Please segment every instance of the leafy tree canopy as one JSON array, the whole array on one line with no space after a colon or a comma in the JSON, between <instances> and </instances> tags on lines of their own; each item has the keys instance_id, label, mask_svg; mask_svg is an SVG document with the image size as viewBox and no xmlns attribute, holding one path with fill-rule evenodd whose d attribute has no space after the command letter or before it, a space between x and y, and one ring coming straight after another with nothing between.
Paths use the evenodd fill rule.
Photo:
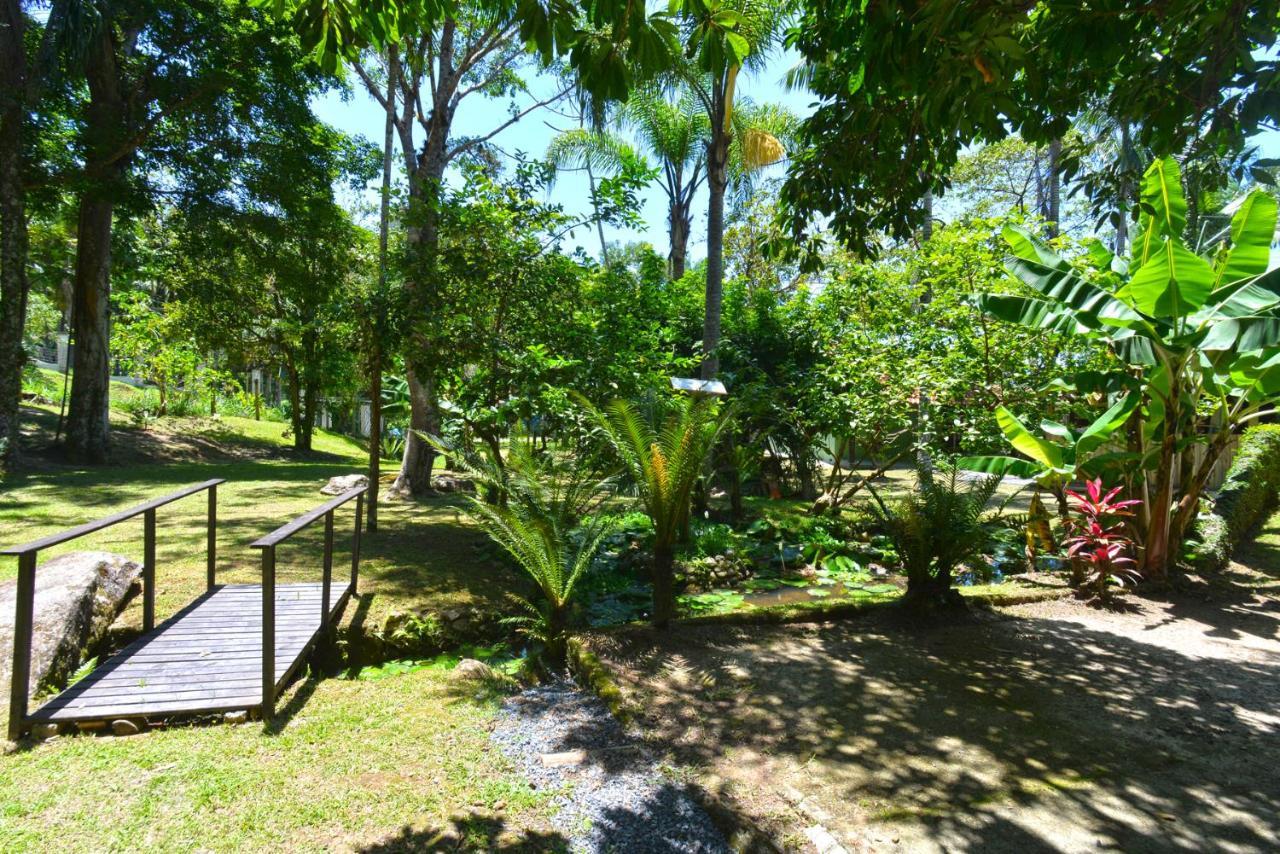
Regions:
<instances>
[{"instance_id":1,"label":"leafy tree canopy","mask_svg":"<svg viewBox=\"0 0 1280 854\"><path fill-rule=\"evenodd\" d=\"M1280 111L1276 60L1264 54L1275 42L1280 4L1272 0L1250 4L1181 0L1157 5L1130 0L1082 4L1057 0L1039 3L955 3L948 0L877 0L860 3L809 2L788 39L807 61L800 75L819 97L818 107L802 128L803 147L795 157L783 197L790 231L811 242L815 222L827 218L834 231L856 251L874 251L876 235L886 232L902 237L921 225L925 214L918 202L928 191L942 191L962 149L975 141L997 141L1016 131L1033 144L1062 136L1072 118L1088 107L1135 122L1137 140L1159 154L1184 151L1189 140L1206 149L1233 151Z\"/></svg>"}]
</instances>

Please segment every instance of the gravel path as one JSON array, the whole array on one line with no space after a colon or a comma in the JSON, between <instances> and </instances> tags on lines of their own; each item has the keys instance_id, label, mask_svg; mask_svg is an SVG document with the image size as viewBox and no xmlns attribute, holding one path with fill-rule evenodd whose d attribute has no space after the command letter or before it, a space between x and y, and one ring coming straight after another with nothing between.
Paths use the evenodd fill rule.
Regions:
<instances>
[{"instance_id":1,"label":"gravel path","mask_svg":"<svg viewBox=\"0 0 1280 854\"><path fill-rule=\"evenodd\" d=\"M564 790L555 800L558 811L551 823L570 838L573 852L691 852L709 854L730 851L723 838L704 811L681 786L665 778L643 744L628 736L602 702L563 680L530 689L504 703L491 738L538 789ZM567 764L547 764L543 756L583 750L585 757L561 757Z\"/></svg>"}]
</instances>

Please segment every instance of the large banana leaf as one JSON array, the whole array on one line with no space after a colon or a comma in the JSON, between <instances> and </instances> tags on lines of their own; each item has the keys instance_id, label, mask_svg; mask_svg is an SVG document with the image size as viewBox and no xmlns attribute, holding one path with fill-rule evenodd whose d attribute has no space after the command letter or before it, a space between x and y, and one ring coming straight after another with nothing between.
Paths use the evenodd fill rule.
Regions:
<instances>
[{"instance_id":1,"label":"large banana leaf","mask_svg":"<svg viewBox=\"0 0 1280 854\"><path fill-rule=\"evenodd\" d=\"M1155 342L1150 338L1132 335L1114 337L1111 344L1116 354L1125 364L1150 366L1158 363Z\"/></svg>"},{"instance_id":2,"label":"large banana leaf","mask_svg":"<svg viewBox=\"0 0 1280 854\"><path fill-rule=\"evenodd\" d=\"M1098 324L1091 314L1077 315L1058 304L1043 299L1001 294L980 294L975 302L979 308L997 319L1043 331L1073 334L1079 332L1081 328L1098 328Z\"/></svg>"},{"instance_id":3,"label":"large banana leaf","mask_svg":"<svg viewBox=\"0 0 1280 854\"><path fill-rule=\"evenodd\" d=\"M1261 275L1266 272L1270 261L1270 247L1275 231L1277 215L1277 202L1270 194L1256 189L1245 200L1232 218L1230 234L1231 247L1220 260L1216 272L1215 287L1221 285Z\"/></svg>"},{"instance_id":4,"label":"large banana leaf","mask_svg":"<svg viewBox=\"0 0 1280 854\"><path fill-rule=\"evenodd\" d=\"M1141 400L1141 393L1131 392L1111 407L1085 429L1075 444L1076 450L1076 460L1079 461L1105 443L1110 436L1127 422Z\"/></svg>"},{"instance_id":5,"label":"large banana leaf","mask_svg":"<svg viewBox=\"0 0 1280 854\"><path fill-rule=\"evenodd\" d=\"M1078 318L1085 326L1097 326L1091 319L1096 318L1098 322L1121 326L1125 326L1142 319L1140 315L1115 296L1087 282L1072 270L1053 267L1023 258L1014 256L1006 259L1006 270L1050 299L1061 303L1073 311L1092 315L1092 318Z\"/></svg>"},{"instance_id":6,"label":"large banana leaf","mask_svg":"<svg viewBox=\"0 0 1280 854\"><path fill-rule=\"evenodd\" d=\"M1141 190L1141 199L1144 212L1141 217L1133 245L1132 262L1139 267L1145 266L1158 250L1162 238L1180 239L1186 223L1187 206L1182 191L1178 164L1173 158L1168 157L1154 160L1144 174Z\"/></svg>"},{"instance_id":7,"label":"large banana leaf","mask_svg":"<svg viewBox=\"0 0 1280 854\"><path fill-rule=\"evenodd\" d=\"M1059 446L1036 436L1022 424L1012 412L1002 406L997 406L996 413L997 423L1005 437L1017 451L1049 468L1058 469L1063 467L1063 449Z\"/></svg>"},{"instance_id":8,"label":"large banana leaf","mask_svg":"<svg viewBox=\"0 0 1280 854\"><path fill-rule=\"evenodd\" d=\"M971 456L958 458L955 466L963 470L998 476L1012 476L1027 479L1033 479L1044 473L1044 467L1025 459L1005 456Z\"/></svg>"},{"instance_id":9,"label":"large banana leaf","mask_svg":"<svg viewBox=\"0 0 1280 854\"><path fill-rule=\"evenodd\" d=\"M1272 316L1249 316L1219 320L1211 326L1201 345L1202 349L1209 351L1234 350L1241 353L1246 353L1280 346L1280 317Z\"/></svg>"},{"instance_id":10,"label":"large banana leaf","mask_svg":"<svg viewBox=\"0 0 1280 854\"><path fill-rule=\"evenodd\" d=\"M1070 271L1070 264L1025 228L1020 226L1006 225L1002 230L1002 235L1016 257L1043 265L1055 269Z\"/></svg>"},{"instance_id":11,"label":"large banana leaf","mask_svg":"<svg viewBox=\"0 0 1280 854\"><path fill-rule=\"evenodd\" d=\"M1256 278L1239 280L1217 288L1210 294L1201 310L1192 316L1191 323L1196 326L1223 317L1239 317L1264 313L1280 305L1280 270L1275 270Z\"/></svg>"},{"instance_id":12,"label":"large banana leaf","mask_svg":"<svg viewBox=\"0 0 1280 854\"><path fill-rule=\"evenodd\" d=\"M1269 399L1280 393L1280 354L1264 358L1257 354L1248 354L1236 360L1230 372L1231 381L1252 400L1257 401Z\"/></svg>"},{"instance_id":13,"label":"large banana leaf","mask_svg":"<svg viewBox=\"0 0 1280 854\"><path fill-rule=\"evenodd\" d=\"M1212 290L1214 281L1213 270L1206 261L1189 250L1176 238L1164 237L1159 247L1117 294L1148 316L1167 319L1184 317L1204 305Z\"/></svg>"}]
</instances>

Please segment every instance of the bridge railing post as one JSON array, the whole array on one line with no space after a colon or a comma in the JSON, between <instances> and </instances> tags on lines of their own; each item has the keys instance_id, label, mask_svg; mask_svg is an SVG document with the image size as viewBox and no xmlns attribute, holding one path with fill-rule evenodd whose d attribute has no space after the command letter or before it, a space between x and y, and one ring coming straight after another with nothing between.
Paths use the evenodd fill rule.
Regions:
<instances>
[{"instance_id":1,"label":"bridge railing post","mask_svg":"<svg viewBox=\"0 0 1280 854\"><path fill-rule=\"evenodd\" d=\"M16 591L16 606L8 729L8 738L16 742L21 736L25 728L30 687L30 668L32 640L36 557L35 551L20 555Z\"/></svg>"},{"instance_id":2,"label":"bridge railing post","mask_svg":"<svg viewBox=\"0 0 1280 854\"><path fill-rule=\"evenodd\" d=\"M215 483L208 491L207 520L207 590L212 591L216 583L216 556L217 552L216 539L217 511L217 487Z\"/></svg>"},{"instance_id":3,"label":"bridge railing post","mask_svg":"<svg viewBox=\"0 0 1280 854\"><path fill-rule=\"evenodd\" d=\"M329 627L330 617L330 605L333 558L334 526L334 514L332 510L325 514L323 569L322 603L321 614L321 629L326 632Z\"/></svg>"},{"instance_id":4,"label":"bridge railing post","mask_svg":"<svg viewBox=\"0 0 1280 854\"><path fill-rule=\"evenodd\" d=\"M268 721L273 717L275 697L275 606L274 590L275 586L275 546L267 546L262 553L262 708L261 712L263 720Z\"/></svg>"},{"instance_id":5,"label":"bridge railing post","mask_svg":"<svg viewBox=\"0 0 1280 854\"><path fill-rule=\"evenodd\" d=\"M364 494L362 493L356 497L356 510L352 549L352 561L350 587L350 594L354 597L357 592L360 558Z\"/></svg>"},{"instance_id":6,"label":"bridge railing post","mask_svg":"<svg viewBox=\"0 0 1280 854\"><path fill-rule=\"evenodd\" d=\"M144 511L144 551L143 574L143 625L144 631L150 631L154 628L155 618L155 583L156 561L156 513L154 508Z\"/></svg>"}]
</instances>

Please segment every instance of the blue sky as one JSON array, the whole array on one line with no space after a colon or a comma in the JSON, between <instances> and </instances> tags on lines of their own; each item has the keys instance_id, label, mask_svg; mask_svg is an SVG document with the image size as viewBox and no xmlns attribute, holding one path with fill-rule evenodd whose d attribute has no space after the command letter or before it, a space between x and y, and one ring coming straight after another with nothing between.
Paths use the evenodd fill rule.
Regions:
<instances>
[{"instance_id":1,"label":"blue sky","mask_svg":"<svg viewBox=\"0 0 1280 854\"><path fill-rule=\"evenodd\" d=\"M352 74L348 92L330 91L315 101L318 117L348 133L364 136L379 146L383 137L384 113ZM783 82L787 70L794 65L799 56L791 52L779 53L761 72L747 76L739 84L738 93L760 102L781 103L801 117L813 111L811 93L787 90ZM509 154L520 150L531 157L541 157L557 131L575 126L573 121L548 109L533 112L497 136L493 143ZM647 241L663 254L667 251L665 195L655 183L642 197L642 218L648 227L643 231L606 227L606 239L611 242ZM464 100L455 119L454 136L462 136L487 133L507 119L510 101L485 99L477 95ZM573 214L584 214L590 206L586 177L566 172L557 180L550 197ZM704 257L706 202L705 184L696 203L689 247L690 260L694 262ZM363 198L348 197L351 208L364 208L363 222L370 227L376 226L377 189L373 184ZM581 228L566 241L566 250L580 245L589 255L599 256L599 241L594 228ZM1254 138L1262 157L1280 157L1280 131L1269 131ZM536 97L544 97L553 91L554 81L545 75L537 75L530 86ZM395 162L398 171L401 163L398 147ZM771 168L781 175L782 165ZM420 128L415 139L421 141Z\"/></svg>"}]
</instances>

